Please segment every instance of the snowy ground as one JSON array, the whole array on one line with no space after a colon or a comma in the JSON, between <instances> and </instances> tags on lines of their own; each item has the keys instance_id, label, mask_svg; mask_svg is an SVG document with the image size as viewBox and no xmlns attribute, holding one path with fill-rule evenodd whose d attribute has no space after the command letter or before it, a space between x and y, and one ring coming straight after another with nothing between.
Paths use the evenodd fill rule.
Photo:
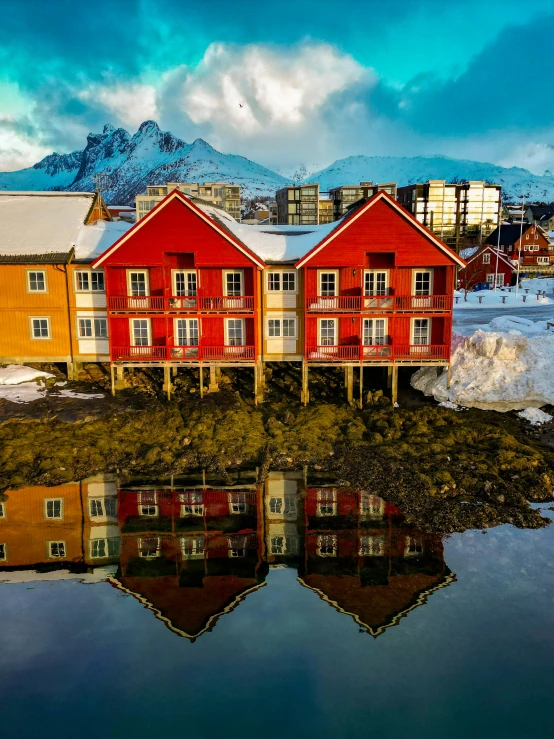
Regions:
<instances>
[{"instance_id":1,"label":"snowy ground","mask_svg":"<svg viewBox=\"0 0 554 739\"><path fill-rule=\"evenodd\" d=\"M9 365L0 369L0 399L5 399L15 403L27 403L42 399L52 392L60 396L78 399L98 399L103 398L105 394L79 393L69 389L59 389L67 383L57 383L51 390L47 390L44 381L54 377L54 375L21 365Z\"/></svg>"}]
</instances>

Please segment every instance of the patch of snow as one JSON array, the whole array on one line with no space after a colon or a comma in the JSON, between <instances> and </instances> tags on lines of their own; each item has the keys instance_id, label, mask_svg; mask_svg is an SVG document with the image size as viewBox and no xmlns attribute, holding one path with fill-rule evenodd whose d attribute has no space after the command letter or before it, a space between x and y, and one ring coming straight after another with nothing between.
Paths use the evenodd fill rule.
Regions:
<instances>
[{"instance_id":1,"label":"patch of snow","mask_svg":"<svg viewBox=\"0 0 554 739\"><path fill-rule=\"evenodd\" d=\"M541 297L537 300L537 290L543 290L548 288L534 288L534 293L531 288L527 295L524 288L520 288L516 298L515 287L512 287L510 293L507 288L494 290L484 290L473 292L468 292L466 301L463 291L455 291L454 296L459 298L458 302L454 301L454 310L472 309L481 308L504 308L508 309L517 307L517 309L533 308L539 305L547 305L554 304L554 299L547 297ZM483 299L479 303L479 297Z\"/></svg>"},{"instance_id":2,"label":"patch of snow","mask_svg":"<svg viewBox=\"0 0 554 739\"><path fill-rule=\"evenodd\" d=\"M28 383L38 379L45 379L55 377L52 374L25 366L12 364L2 368L0 368L0 385L19 385L22 383Z\"/></svg>"},{"instance_id":3,"label":"patch of snow","mask_svg":"<svg viewBox=\"0 0 554 739\"><path fill-rule=\"evenodd\" d=\"M553 416L549 415L538 408L530 407L518 413L518 416L529 422L531 425L536 426L552 421Z\"/></svg>"},{"instance_id":4,"label":"patch of snow","mask_svg":"<svg viewBox=\"0 0 554 739\"><path fill-rule=\"evenodd\" d=\"M68 397L78 399L90 400L95 399L101 399L106 396L103 394L80 393L69 389L62 389L58 394L64 397Z\"/></svg>"},{"instance_id":5,"label":"patch of snow","mask_svg":"<svg viewBox=\"0 0 554 739\"><path fill-rule=\"evenodd\" d=\"M39 387L36 383L30 382L25 382L15 386L5 385L0 385L0 399L5 399L11 402L20 404L32 402L44 398L46 393L45 388Z\"/></svg>"},{"instance_id":6,"label":"patch of snow","mask_svg":"<svg viewBox=\"0 0 554 739\"><path fill-rule=\"evenodd\" d=\"M447 400L439 403L439 406L447 408L456 411L461 411L467 409L463 407L462 407L451 401Z\"/></svg>"},{"instance_id":7,"label":"patch of snow","mask_svg":"<svg viewBox=\"0 0 554 739\"><path fill-rule=\"evenodd\" d=\"M68 570L56 570L49 572L38 572L35 570L24 570L4 571L0 572L0 584L21 584L38 582L68 581L73 580L85 584L90 584L104 582L110 577L114 576L117 570L117 565L106 566L95 568L93 572L77 574L73 573Z\"/></svg>"},{"instance_id":8,"label":"patch of snow","mask_svg":"<svg viewBox=\"0 0 554 739\"><path fill-rule=\"evenodd\" d=\"M453 348L451 363L451 386L447 389L447 373L438 373L436 368L422 368L412 375L411 386L442 402L449 401L463 406L502 411L517 410L554 403L554 333L545 330L534 332L527 327L525 334L518 329L507 332L478 330L467 338L456 337L456 344Z\"/></svg>"}]
</instances>

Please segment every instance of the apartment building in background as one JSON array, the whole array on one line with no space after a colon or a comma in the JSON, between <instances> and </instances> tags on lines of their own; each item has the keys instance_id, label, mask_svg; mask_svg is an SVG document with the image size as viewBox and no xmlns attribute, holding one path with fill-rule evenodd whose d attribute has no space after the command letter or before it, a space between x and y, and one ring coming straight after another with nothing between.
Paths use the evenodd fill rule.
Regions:
<instances>
[{"instance_id":1,"label":"apartment building in background","mask_svg":"<svg viewBox=\"0 0 554 739\"><path fill-rule=\"evenodd\" d=\"M276 194L277 212L277 223L280 225L317 225L319 222L319 204L320 196L318 183L312 183L310 184L302 184L292 185L279 189Z\"/></svg>"},{"instance_id":2,"label":"apartment building in background","mask_svg":"<svg viewBox=\"0 0 554 739\"><path fill-rule=\"evenodd\" d=\"M449 246L458 251L464 247L483 243L499 224L501 207L501 185L486 184L483 180L449 184L444 180L430 180L422 184L414 184L398 188L398 202L419 221Z\"/></svg>"},{"instance_id":3,"label":"apartment building in background","mask_svg":"<svg viewBox=\"0 0 554 739\"><path fill-rule=\"evenodd\" d=\"M147 195L136 195L136 219L140 220L161 201L169 193L173 190L179 190L185 194L211 203L223 209L233 217L237 222L241 222L241 190L240 185L234 185L224 182L186 183L168 182L164 185L153 185L147 187Z\"/></svg>"},{"instance_id":4,"label":"apartment building in background","mask_svg":"<svg viewBox=\"0 0 554 739\"><path fill-rule=\"evenodd\" d=\"M319 224L327 224L335 221L333 207L333 202L330 197L328 193L320 193L318 207L318 220Z\"/></svg>"},{"instance_id":5,"label":"apartment building in background","mask_svg":"<svg viewBox=\"0 0 554 739\"><path fill-rule=\"evenodd\" d=\"M367 199L375 194L380 190L383 190L396 200L397 194L397 183L386 183L360 182L359 185L345 185L329 189L329 196L332 203L333 213L333 220L337 220L343 216L352 205L363 198Z\"/></svg>"}]
</instances>

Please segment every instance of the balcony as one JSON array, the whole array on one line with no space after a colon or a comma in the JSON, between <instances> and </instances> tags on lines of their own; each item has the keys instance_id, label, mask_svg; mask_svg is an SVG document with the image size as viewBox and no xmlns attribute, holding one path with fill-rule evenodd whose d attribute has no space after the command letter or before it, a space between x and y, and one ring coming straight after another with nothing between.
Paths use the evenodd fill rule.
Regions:
<instances>
[{"instance_id":1,"label":"balcony","mask_svg":"<svg viewBox=\"0 0 554 739\"><path fill-rule=\"evenodd\" d=\"M233 363L254 362L255 358L254 346L247 345L233 346L169 346L164 345L160 346L116 346L111 348L111 362L134 362L138 363L149 362L173 362L194 363L203 361L208 362L226 362Z\"/></svg>"},{"instance_id":2,"label":"balcony","mask_svg":"<svg viewBox=\"0 0 554 739\"><path fill-rule=\"evenodd\" d=\"M114 312L134 313L171 312L251 313L254 309L254 296L172 296L168 297L158 296L109 296L108 301L108 310Z\"/></svg>"},{"instance_id":3,"label":"balcony","mask_svg":"<svg viewBox=\"0 0 554 739\"><path fill-rule=\"evenodd\" d=\"M379 311L388 312L396 311L403 312L446 312L452 310L453 297L446 295L412 296L397 296L388 295L384 296L312 296L306 298L306 311L310 313L369 312Z\"/></svg>"},{"instance_id":4,"label":"balcony","mask_svg":"<svg viewBox=\"0 0 554 739\"><path fill-rule=\"evenodd\" d=\"M326 346L316 345L307 347L306 354L306 359L311 362L337 363L352 362L362 362L388 364L394 363L423 364L429 362L434 363L442 361L448 361L450 354L449 345L400 345L384 344L382 345L338 345Z\"/></svg>"}]
</instances>

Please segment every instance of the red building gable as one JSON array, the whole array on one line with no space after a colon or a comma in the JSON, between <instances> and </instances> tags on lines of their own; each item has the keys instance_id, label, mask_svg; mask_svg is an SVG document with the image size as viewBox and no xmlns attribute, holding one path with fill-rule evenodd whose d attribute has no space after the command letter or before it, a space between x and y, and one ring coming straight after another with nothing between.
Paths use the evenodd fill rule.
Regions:
<instances>
[{"instance_id":1,"label":"red building gable","mask_svg":"<svg viewBox=\"0 0 554 739\"><path fill-rule=\"evenodd\" d=\"M469 289L478 283L487 283L494 287L495 277L495 273L497 285L512 285L512 276L516 269L507 257L492 247L485 245L482 249L477 248L473 255L467 258L467 265L459 273L459 286L464 289Z\"/></svg>"}]
</instances>

